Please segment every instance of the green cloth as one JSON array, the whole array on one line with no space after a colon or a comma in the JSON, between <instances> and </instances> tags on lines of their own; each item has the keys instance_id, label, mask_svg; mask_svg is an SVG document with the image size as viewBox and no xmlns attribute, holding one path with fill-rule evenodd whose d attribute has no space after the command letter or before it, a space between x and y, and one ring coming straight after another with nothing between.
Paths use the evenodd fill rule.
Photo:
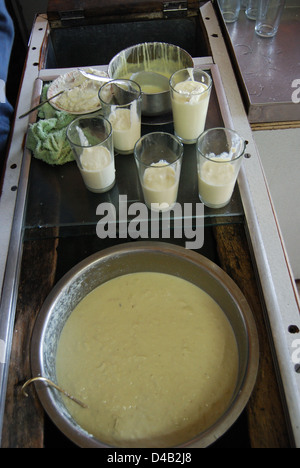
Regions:
<instances>
[{"instance_id":1,"label":"green cloth","mask_svg":"<svg viewBox=\"0 0 300 468\"><path fill-rule=\"evenodd\" d=\"M52 165L61 165L74 160L74 158L72 150L66 136L66 130L69 123L77 116L54 109L49 103L45 103L40 109L38 115L38 121L35 123L30 125L27 136L26 147L31 150L34 157ZM41 100L46 99L47 92L49 85L45 85L42 93Z\"/></svg>"}]
</instances>

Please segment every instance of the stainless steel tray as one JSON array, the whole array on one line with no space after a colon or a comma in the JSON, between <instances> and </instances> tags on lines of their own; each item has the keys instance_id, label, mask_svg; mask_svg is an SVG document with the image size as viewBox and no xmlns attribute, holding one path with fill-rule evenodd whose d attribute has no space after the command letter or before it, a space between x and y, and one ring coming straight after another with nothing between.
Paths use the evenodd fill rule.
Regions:
<instances>
[{"instance_id":1,"label":"stainless steel tray","mask_svg":"<svg viewBox=\"0 0 300 468\"><path fill-rule=\"evenodd\" d=\"M297 91L295 87L296 80L300 80L300 50L298 46L300 41L300 3L296 0L287 0L277 35L272 38L262 38L256 35L254 28L256 22L247 18L244 11L240 12L239 18L236 23L226 24L225 31L232 54L233 62L236 66L237 76L247 109L250 123L273 122L300 121L300 104L296 103L293 97Z\"/></svg>"}]
</instances>

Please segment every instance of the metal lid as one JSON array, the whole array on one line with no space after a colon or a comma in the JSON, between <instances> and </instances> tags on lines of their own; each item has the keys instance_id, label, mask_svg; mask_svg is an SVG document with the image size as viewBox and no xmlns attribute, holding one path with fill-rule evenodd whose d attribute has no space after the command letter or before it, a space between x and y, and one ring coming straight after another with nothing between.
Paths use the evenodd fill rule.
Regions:
<instances>
[{"instance_id":1,"label":"metal lid","mask_svg":"<svg viewBox=\"0 0 300 468\"><path fill-rule=\"evenodd\" d=\"M142 19L180 17L193 16L199 13L199 5L206 2L198 0L174 0L170 1L154 0L104 0L100 2L97 0L63 0L49 0L47 10L48 19L52 27L63 27L73 25L97 24L102 22L121 21L128 19Z\"/></svg>"}]
</instances>

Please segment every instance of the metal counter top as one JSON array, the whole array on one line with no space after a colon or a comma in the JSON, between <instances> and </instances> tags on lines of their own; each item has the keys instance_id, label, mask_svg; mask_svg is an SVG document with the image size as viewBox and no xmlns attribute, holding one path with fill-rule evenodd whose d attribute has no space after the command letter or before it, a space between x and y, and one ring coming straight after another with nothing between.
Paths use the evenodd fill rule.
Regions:
<instances>
[{"instance_id":1,"label":"metal counter top","mask_svg":"<svg viewBox=\"0 0 300 468\"><path fill-rule=\"evenodd\" d=\"M256 35L254 28L256 22L247 18L244 11L241 11L237 22L226 24L225 30L228 34L232 57L235 63L239 82L243 95L250 123L273 122L300 121L299 93L296 89L300 87L300 51L299 47L300 37L300 4L295 0L287 0L277 35L272 38L263 38Z\"/></svg>"}]
</instances>

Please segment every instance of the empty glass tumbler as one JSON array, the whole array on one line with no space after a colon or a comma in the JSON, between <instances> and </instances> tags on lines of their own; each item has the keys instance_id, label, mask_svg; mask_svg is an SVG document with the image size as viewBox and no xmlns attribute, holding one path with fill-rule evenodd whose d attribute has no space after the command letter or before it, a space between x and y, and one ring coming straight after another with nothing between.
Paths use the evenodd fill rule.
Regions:
<instances>
[{"instance_id":1,"label":"empty glass tumbler","mask_svg":"<svg viewBox=\"0 0 300 468\"><path fill-rule=\"evenodd\" d=\"M246 8L245 13L248 19L252 20L256 20L257 16L258 8L258 1L260 0L248 0Z\"/></svg>"},{"instance_id":2,"label":"empty glass tumbler","mask_svg":"<svg viewBox=\"0 0 300 468\"><path fill-rule=\"evenodd\" d=\"M258 0L258 9L255 30L258 35L262 37L271 37L275 36L278 30L281 18L285 4L285 0Z\"/></svg>"},{"instance_id":3,"label":"empty glass tumbler","mask_svg":"<svg viewBox=\"0 0 300 468\"><path fill-rule=\"evenodd\" d=\"M219 5L223 16L226 23L231 23L237 21L237 20L239 16L241 5L241 0L217 0L219 1Z\"/></svg>"}]
</instances>

